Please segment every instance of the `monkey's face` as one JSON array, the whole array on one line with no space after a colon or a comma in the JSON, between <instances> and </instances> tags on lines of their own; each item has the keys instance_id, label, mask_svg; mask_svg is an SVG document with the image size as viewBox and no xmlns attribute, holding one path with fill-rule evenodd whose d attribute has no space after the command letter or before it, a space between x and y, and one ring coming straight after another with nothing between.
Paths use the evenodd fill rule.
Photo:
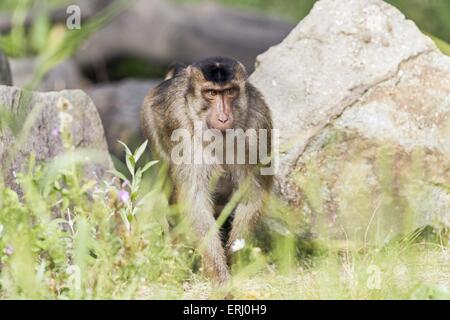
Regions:
<instances>
[{"instance_id":1,"label":"monkey's face","mask_svg":"<svg viewBox=\"0 0 450 320\"><path fill-rule=\"evenodd\" d=\"M245 82L247 77L245 69L240 63L231 59L218 58L214 59L208 59L190 67L188 71L191 75L191 81L194 99L197 103L194 104L197 114L205 123L208 128L222 131L235 128L238 124L245 110L246 104L242 101L245 96Z\"/></svg>"},{"instance_id":2,"label":"monkey's face","mask_svg":"<svg viewBox=\"0 0 450 320\"><path fill-rule=\"evenodd\" d=\"M206 113L206 122L209 129L217 129L223 131L234 128L235 120L234 112L236 108L236 103L240 94L240 87L235 84L218 85L210 83L207 83L202 86L201 93L203 101L203 108Z\"/></svg>"}]
</instances>

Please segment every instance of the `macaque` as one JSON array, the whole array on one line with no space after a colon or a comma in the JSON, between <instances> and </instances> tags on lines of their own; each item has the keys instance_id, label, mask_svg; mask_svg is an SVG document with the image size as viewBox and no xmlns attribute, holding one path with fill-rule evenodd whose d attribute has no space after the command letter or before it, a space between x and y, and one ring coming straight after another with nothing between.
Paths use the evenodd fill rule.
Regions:
<instances>
[{"instance_id":1,"label":"macaque","mask_svg":"<svg viewBox=\"0 0 450 320\"><path fill-rule=\"evenodd\" d=\"M248 80L248 76L244 66L236 60L221 57L206 59L188 66L176 64L170 68L165 80L151 91L145 99L141 111L141 119L143 132L150 141L152 150L162 160L169 164L169 170L177 203L181 204L181 212L186 215L197 238L204 268L208 275L220 284L224 283L230 278L229 263L235 241L246 238L264 211L267 197L271 192L273 175L261 173L261 169L270 165L272 120L270 111L261 94ZM203 130L210 130L216 138L225 137L237 129L267 132L265 147L269 156L264 159L259 152L255 162L249 161L253 156L249 154L250 147L260 143L261 137L256 134L256 140L247 135L244 139L246 143L244 161L237 162L237 144L236 140L217 148L217 162L211 161L197 162L189 156L197 157L190 148L183 149L183 156L190 160L181 163L174 161L174 151L179 141L173 138L176 130L183 129L192 140L198 142L203 148L207 144L198 132L199 128ZM222 209L238 190L240 195L236 206L228 218L228 232L216 227L216 220Z\"/></svg>"}]
</instances>

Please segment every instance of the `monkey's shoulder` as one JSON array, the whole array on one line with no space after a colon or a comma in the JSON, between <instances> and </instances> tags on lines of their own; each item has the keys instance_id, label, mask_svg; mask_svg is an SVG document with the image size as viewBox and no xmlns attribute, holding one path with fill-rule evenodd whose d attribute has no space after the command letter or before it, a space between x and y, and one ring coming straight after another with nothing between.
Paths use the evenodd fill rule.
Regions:
<instances>
[{"instance_id":1,"label":"monkey's shoulder","mask_svg":"<svg viewBox=\"0 0 450 320\"><path fill-rule=\"evenodd\" d=\"M251 123L251 127L255 128L270 129L272 128L272 122L271 111L262 93L253 85L247 81L246 86L247 97L249 110L249 119Z\"/></svg>"},{"instance_id":2,"label":"monkey's shoulder","mask_svg":"<svg viewBox=\"0 0 450 320\"><path fill-rule=\"evenodd\" d=\"M146 98L146 105L152 109L157 111L160 110L165 111L169 108L177 104L183 99L184 101L185 91L180 88L184 87L182 83L183 81L177 77L166 80L162 82L150 91Z\"/></svg>"},{"instance_id":3,"label":"monkey's shoulder","mask_svg":"<svg viewBox=\"0 0 450 320\"><path fill-rule=\"evenodd\" d=\"M177 116L180 112L176 109L185 104L184 103L184 93L179 88L179 82L176 77L164 81L157 86L153 88L145 98L141 111L141 124L144 134L156 144L161 146L167 144L166 137L170 137L172 131L180 126L180 122Z\"/></svg>"}]
</instances>

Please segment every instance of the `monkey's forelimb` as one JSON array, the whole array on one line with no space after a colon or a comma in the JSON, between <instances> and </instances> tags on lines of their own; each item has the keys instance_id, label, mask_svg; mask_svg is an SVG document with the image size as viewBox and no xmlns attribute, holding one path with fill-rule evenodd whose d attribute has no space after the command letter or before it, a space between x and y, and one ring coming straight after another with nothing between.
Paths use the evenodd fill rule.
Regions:
<instances>
[{"instance_id":1,"label":"monkey's forelimb","mask_svg":"<svg viewBox=\"0 0 450 320\"><path fill-rule=\"evenodd\" d=\"M209 177L205 175L205 171L195 170L192 165L188 170L186 167L182 170L186 173L178 176L184 176L185 178L181 184L181 189L178 195L178 202L181 203L182 209L185 213L192 227L198 242L202 258L203 265L206 273L218 283L222 284L228 281L230 276L224 249L221 240L214 216L213 204L211 200L212 197L209 185Z\"/></svg>"},{"instance_id":2,"label":"monkey's forelimb","mask_svg":"<svg viewBox=\"0 0 450 320\"><path fill-rule=\"evenodd\" d=\"M239 239L246 239L258 222L265 209L268 199L268 195L264 188L261 184L265 182L261 177L250 174L247 177L247 181L243 181L244 188L242 197L235 210L232 225L225 248L228 260L233 252L232 251L232 246L235 241Z\"/></svg>"}]
</instances>

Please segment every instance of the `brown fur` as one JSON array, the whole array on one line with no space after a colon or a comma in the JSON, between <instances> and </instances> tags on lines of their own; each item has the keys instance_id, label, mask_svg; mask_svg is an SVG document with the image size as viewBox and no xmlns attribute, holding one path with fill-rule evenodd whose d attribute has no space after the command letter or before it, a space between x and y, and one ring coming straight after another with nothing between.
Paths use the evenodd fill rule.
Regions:
<instances>
[{"instance_id":1,"label":"brown fur","mask_svg":"<svg viewBox=\"0 0 450 320\"><path fill-rule=\"evenodd\" d=\"M178 165L169 162L171 151L176 143L170 140L173 129L184 128L194 135L194 121L201 121L206 124L206 119L201 110L204 103L198 84L205 82L202 72L193 66L175 72L171 70L165 81L151 91L144 101L141 112L142 127L145 135L150 141L152 149L162 159L170 163L170 173L179 202L183 206L182 210L187 216L199 241L203 241L206 237L210 236L200 248L206 272L221 284L229 279L227 256L231 256L230 248L233 242L237 239L246 237L262 213L264 206L264 199L270 192L273 177L259 175L258 165L193 165ZM259 91L247 81L247 75L242 64L238 63L231 82L240 86L240 94L233 106L234 128L272 129L272 124L270 111ZM249 186L235 209L230 231L223 245L219 232L214 229L215 219L235 191L245 183ZM214 185L210 182L215 179L219 182Z\"/></svg>"}]
</instances>

